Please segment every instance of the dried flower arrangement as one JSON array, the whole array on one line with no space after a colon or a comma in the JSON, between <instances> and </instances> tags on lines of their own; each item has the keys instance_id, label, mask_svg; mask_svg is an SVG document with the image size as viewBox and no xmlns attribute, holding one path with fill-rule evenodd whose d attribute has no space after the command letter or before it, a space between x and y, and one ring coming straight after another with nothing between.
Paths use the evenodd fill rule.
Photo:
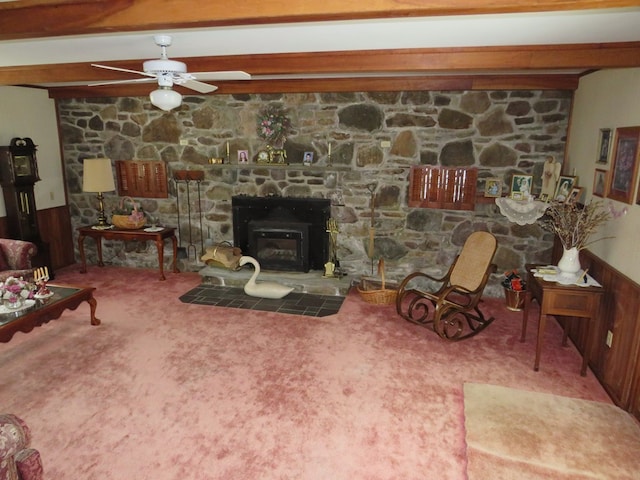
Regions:
<instances>
[{"instance_id":1,"label":"dried flower arrangement","mask_svg":"<svg viewBox=\"0 0 640 480\"><path fill-rule=\"evenodd\" d=\"M260 110L257 120L257 133L260 138L266 141L273 146L282 147L288 136L291 132L292 127L290 118L287 115L287 111L281 106L270 104Z\"/></svg>"},{"instance_id":2,"label":"dried flower arrangement","mask_svg":"<svg viewBox=\"0 0 640 480\"><path fill-rule=\"evenodd\" d=\"M574 202L567 203L563 202L552 202L539 222L543 228L556 234L565 249L575 248L580 251L596 241L604 239L604 237L589 242L590 238L600 226L611 218L611 212L604 209L601 202L592 202L585 205L581 205Z\"/></svg>"}]
</instances>

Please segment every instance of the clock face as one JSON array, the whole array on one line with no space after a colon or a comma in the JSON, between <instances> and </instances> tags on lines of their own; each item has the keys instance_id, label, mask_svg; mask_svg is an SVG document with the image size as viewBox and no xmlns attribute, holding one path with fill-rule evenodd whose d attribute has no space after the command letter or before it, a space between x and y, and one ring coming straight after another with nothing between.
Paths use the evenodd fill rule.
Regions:
<instances>
[{"instance_id":1,"label":"clock face","mask_svg":"<svg viewBox=\"0 0 640 480\"><path fill-rule=\"evenodd\" d=\"M263 151L258 152L257 159L258 162L264 163L269 162L269 155L267 151L261 150Z\"/></svg>"},{"instance_id":2,"label":"clock face","mask_svg":"<svg viewBox=\"0 0 640 480\"><path fill-rule=\"evenodd\" d=\"M29 176L33 175L32 167L31 158L27 156L14 156L14 168L16 177Z\"/></svg>"}]
</instances>

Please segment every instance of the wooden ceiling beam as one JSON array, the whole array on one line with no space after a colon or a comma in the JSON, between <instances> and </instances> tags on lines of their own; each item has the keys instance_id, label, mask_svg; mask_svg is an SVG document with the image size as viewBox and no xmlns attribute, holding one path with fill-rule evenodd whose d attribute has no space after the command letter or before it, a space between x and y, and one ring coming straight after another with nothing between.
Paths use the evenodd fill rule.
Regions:
<instances>
[{"instance_id":1,"label":"wooden ceiling beam","mask_svg":"<svg viewBox=\"0 0 640 480\"><path fill-rule=\"evenodd\" d=\"M401 75L408 72L427 75L442 74L450 75L488 73L493 71L512 72L526 71L542 73L546 70L569 70L580 71L588 69L640 67L640 42L629 43L574 45L554 45L522 47L488 47L433 49L414 49L248 55L181 58L187 63L190 72L201 72L227 70L244 70L253 75L290 75L311 74L320 75L339 74L351 76L373 73L385 76ZM93 82L139 78L134 75L92 67L89 62L68 64L0 67L0 85L28 85L68 82ZM102 62L103 64L136 70L140 70L143 60L116 62Z\"/></svg>"},{"instance_id":2,"label":"wooden ceiling beam","mask_svg":"<svg viewBox=\"0 0 640 480\"><path fill-rule=\"evenodd\" d=\"M493 0L489 2L470 2L466 0L441 0L419 1L393 0L325 0L321 2L245 0L231 4L228 0L176 0L159 2L155 0L23 0L19 2L0 2L0 40L18 39L135 31L161 30L238 25L264 24L380 18L512 13L637 7L637 0L537 0L533 2L523 2L519 0Z\"/></svg>"},{"instance_id":3,"label":"wooden ceiling beam","mask_svg":"<svg viewBox=\"0 0 640 480\"><path fill-rule=\"evenodd\" d=\"M477 76L398 77L321 79L303 80L274 80L218 82L218 90L208 95L228 94L314 93L369 91L415 91L440 90L445 91L462 90L574 90L578 87L579 75L482 75ZM119 84L97 88L84 86L76 87L61 87L49 90L49 97L54 98L84 98L146 96L155 88L153 84L145 84L123 85ZM178 86L174 88L184 96L195 96L202 95Z\"/></svg>"}]
</instances>

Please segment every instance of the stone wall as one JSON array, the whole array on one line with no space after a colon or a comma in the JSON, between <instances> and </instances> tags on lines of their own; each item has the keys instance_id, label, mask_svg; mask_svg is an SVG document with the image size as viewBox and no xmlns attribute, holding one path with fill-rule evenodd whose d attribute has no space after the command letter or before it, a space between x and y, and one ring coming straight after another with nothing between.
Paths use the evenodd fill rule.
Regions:
<instances>
[{"instance_id":1,"label":"stone wall","mask_svg":"<svg viewBox=\"0 0 640 480\"><path fill-rule=\"evenodd\" d=\"M81 191L83 158L105 156L115 160L145 159L166 161L169 171L184 169L204 169L205 181L190 188L190 206L185 202L185 184L170 183L169 199L139 199L145 211L159 218L161 224L178 226L176 192L179 187L181 246L189 248L192 260L208 242L232 241L231 196L239 194L325 197L334 200L333 215L339 223L338 252L341 267L355 278L373 272L368 250L371 225L370 188L375 187L374 229L375 258L384 257L388 279L400 279L416 269L446 269L470 232L481 229L495 233L500 244L496 258L498 270L489 287L492 294L501 295L499 282L505 269L522 268L526 262L549 262L553 238L536 225L517 226L501 215L494 203L479 203L474 211L461 211L409 208L407 202L409 170L412 165L466 166L479 168L479 193L486 177L501 177L507 192L513 174L534 174L534 191L539 190L543 162L549 154L563 160L571 101L570 91L491 91L447 92L411 92L206 96L185 96L181 107L167 114L151 106L147 98L104 98L60 100L58 104L66 175L74 227L95 222L95 199ZM272 102L286 107L295 130L286 144L288 166L255 164L257 152L266 146L256 133L256 116L261 107ZM157 262L155 247L114 243L105 243L104 256L106 263L154 267ZM211 165L210 158L225 157L228 143L232 164ZM252 163L237 165L237 150L248 150ZM118 203L118 196L106 193L107 213ZM303 153L314 151L313 166L302 165ZM193 262L185 267L196 270L202 266ZM186 215L191 207L191 229ZM90 261L93 249L86 248Z\"/></svg>"}]
</instances>

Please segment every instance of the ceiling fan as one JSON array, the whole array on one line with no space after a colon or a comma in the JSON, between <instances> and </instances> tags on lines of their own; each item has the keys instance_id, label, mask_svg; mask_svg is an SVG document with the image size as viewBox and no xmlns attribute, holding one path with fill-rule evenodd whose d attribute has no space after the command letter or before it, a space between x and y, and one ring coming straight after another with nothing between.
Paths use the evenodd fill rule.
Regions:
<instances>
[{"instance_id":1,"label":"ceiling fan","mask_svg":"<svg viewBox=\"0 0 640 480\"><path fill-rule=\"evenodd\" d=\"M145 78L94 83L89 86L142 82L149 82L155 79L159 88L151 92L150 99L152 104L166 111L177 107L181 104L182 96L173 89L173 85L180 85L186 88L202 93L210 93L216 90L216 86L196 80L196 76L209 80L247 80L252 77L247 73L242 71L225 71L188 73L185 63L169 59L167 55L167 48L172 44L172 36L163 34L154 36L155 43L161 47L160 59L148 60L143 63L143 71L139 71L97 64L90 64L95 67L141 75Z\"/></svg>"}]
</instances>

